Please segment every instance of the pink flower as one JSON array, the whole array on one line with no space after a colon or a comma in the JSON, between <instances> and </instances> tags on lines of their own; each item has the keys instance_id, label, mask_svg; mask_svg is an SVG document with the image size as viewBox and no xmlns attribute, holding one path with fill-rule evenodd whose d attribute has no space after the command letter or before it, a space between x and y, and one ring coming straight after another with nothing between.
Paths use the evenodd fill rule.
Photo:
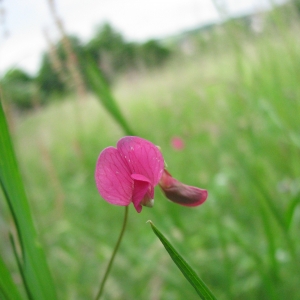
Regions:
<instances>
[{"instance_id":1,"label":"pink flower","mask_svg":"<svg viewBox=\"0 0 300 300\"><path fill-rule=\"evenodd\" d=\"M162 175L164 168L164 159L159 149L155 145L148 141L138 137L128 136L119 140L117 144L117 148L111 147L106 148L101 152L97 162L95 175L96 185L101 196L108 202L116 205L127 206L132 202L137 212L141 212L142 205L153 207L154 188L158 183Z\"/></svg>"},{"instance_id":2,"label":"pink flower","mask_svg":"<svg viewBox=\"0 0 300 300\"><path fill-rule=\"evenodd\" d=\"M163 174L159 183L159 184L165 195L168 199L174 202L184 206L192 207L197 206L203 203L207 198L208 194L207 190L202 189L195 187L186 185L173 178L170 173L166 170L164 170Z\"/></svg>"},{"instance_id":3,"label":"pink flower","mask_svg":"<svg viewBox=\"0 0 300 300\"><path fill-rule=\"evenodd\" d=\"M185 144L182 138L181 138L177 136L173 137L171 140L171 144L172 148L179 151L184 149L185 145Z\"/></svg>"},{"instance_id":4,"label":"pink flower","mask_svg":"<svg viewBox=\"0 0 300 300\"><path fill-rule=\"evenodd\" d=\"M101 196L108 202L115 205L127 206L132 202L137 212L141 212L143 206L152 207L154 202L154 188L158 183L168 199L179 204L192 207L202 204L207 199L207 191L202 189L185 185L173 178L164 168L164 159L158 147L146 140L138 137L128 136L119 140L117 144L117 148L111 147L106 148L100 154L96 166L95 177L97 188Z\"/></svg>"}]
</instances>

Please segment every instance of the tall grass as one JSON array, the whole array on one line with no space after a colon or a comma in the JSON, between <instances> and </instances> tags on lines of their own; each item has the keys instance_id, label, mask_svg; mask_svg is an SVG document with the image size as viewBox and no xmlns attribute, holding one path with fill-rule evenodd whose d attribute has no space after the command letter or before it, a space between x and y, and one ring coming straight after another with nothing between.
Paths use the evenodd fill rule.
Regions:
<instances>
[{"instance_id":1,"label":"tall grass","mask_svg":"<svg viewBox=\"0 0 300 300\"><path fill-rule=\"evenodd\" d=\"M149 218L166 233L178 250L198 272L219 299L299 299L299 213L300 191L300 86L300 41L297 34L300 26L297 22L292 29L283 25L277 30L269 30L257 36L249 35L233 45L229 38L220 44L213 38L213 47L187 58L172 62L165 68L137 78L134 82L124 79L117 85L114 93L130 127L137 134L150 140L161 147L170 172L182 182L209 189L209 198L204 205L195 209L185 208L166 201L160 191L156 192L155 207L137 214L131 207L127 231L105 292L106 299L195 299L197 295L183 278L146 225ZM123 210L118 207L111 206L101 199L96 190L93 177L96 159L103 148L113 144L124 134L92 96L84 104L67 99L30 115L19 118L14 139L29 198L55 281L60 299L91 299L94 294L117 237ZM185 148L180 152L172 148L170 141L173 136L179 136L185 141ZM8 253L7 245L1 243L1 252ZM80 128L76 127L78 112L82 121ZM78 129L82 140L78 148Z\"/></svg>"}]
</instances>

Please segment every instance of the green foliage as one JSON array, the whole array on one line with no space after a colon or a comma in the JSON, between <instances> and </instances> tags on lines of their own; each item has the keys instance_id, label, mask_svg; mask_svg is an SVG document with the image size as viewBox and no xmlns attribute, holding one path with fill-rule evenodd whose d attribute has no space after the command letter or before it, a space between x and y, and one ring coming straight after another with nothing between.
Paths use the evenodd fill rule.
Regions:
<instances>
[{"instance_id":1,"label":"green foliage","mask_svg":"<svg viewBox=\"0 0 300 300\"><path fill-rule=\"evenodd\" d=\"M297 12L300 16L300 1L298 0L294 0L290 1L292 2L294 6L297 11Z\"/></svg>"},{"instance_id":2,"label":"green foliage","mask_svg":"<svg viewBox=\"0 0 300 300\"><path fill-rule=\"evenodd\" d=\"M157 41L153 40L149 40L140 46L140 57L141 61L146 67L151 68L152 68L163 65L165 63L171 52L166 48L161 46Z\"/></svg>"},{"instance_id":3,"label":"green foliage","mask_svg":"<svg viewBox=\"0 0 300 300\"><path fill-rule=\"evenodd\" d=\"M34 105L33 97L38 97L39 104L50 102L54 98L61 97L74 89L74 82L71 81L70 68L70 64L72 64L72 56L78 60L79 66L79 72L84 74L86 57L92 58L100 70L107 82L113 83L117 77L121 74L142 68L151 68L160 66L170 57L170 50L162 46L157 41L151 41L141 44L125 41L121 34L114 30L108 23L99 28L94 37L84 46L76 36L69 36L67 37L72 49L72 54L66 52L65 39L61 40L55 45L48 52L44 53L38 73L36 77L25 80L26 75L22 70L12 71L19 74L20 76L7 74L4 79L7 95L19 108L30 108ZM85 83L87 87L93 89L89 84L89 79ZM39 89L39 95L33 93Z\"/></svg>"},{"instance_id":4,"label":"green foliage","mask_svg":"<svg viewBox=\"0 0 300 300\"><path fill-rule=\"evenodd\" d=\"M19 293L18 289L17 289L15 284L12 279L10 272L2 259L1 255L0 258L0 298L4 300L19 300L23 299Z\"/></svg>"},{"instance_id":5,"label":"green foliage","mask_svg":"<svg viewBox=\"0 0 300 300\"><path fill-rule=\"evenodd\" d=\"M56 295L53 283L48 268L43 249L39 243L30 210L23 183L17 163L4 114L1 100L0 103L0 129L1 133L0 138L0 184L4 194L17 231L18 241L21 251L21 257L19 258L15 250L16 259L18 262L24 285L26 287L27 295L31 300L46 299L52 300L56 299ZM0 277L3 278L0 282L1 292L8 300L11 297L19 296L15 287L12 281L8 276L4 263L0 260Z\"/></svg>"},{"instance_id":6,"label":"green foliage","mask_svg":"<svg viewBox=\"0 0 300 300\"><path fill-rule=\"evenodd\" d=\"M18 82L27 83L31 82L33 78L28 74L23 71L24 70L16 69L11 69L5 74L4 79L8 81Z\"/></svg>"},{"instance_id":7,"label":"green foliage","mask_svg":"<svg viewBox=\"0 0 300 300\"><path fill-rule=\"evenodd\" d=\"M49 100L49 96L52 95L60 96L67 93L66 92L71 91L75 83L71 81L70 71L69 69L70 65L69 58L64 45L65 41L63 38L55 46L52 52L48 52L44 54L41 65L39 71L35 80L40 89L43 101ZM85 50L80 41L77 37L71 36L67 37L72 49L72 55L76 56L79 62L80 71L82 72L83 70Z\"/></svg>"},{"instance_id":8,"label":"green foliage","mask_svg":"<svg viewBox=\"0 0 300 300\"><path fill-rule=\"evenodd\" d=\"M113 96L109 86L98 68L96 63L90 58L86 57L85 62L85 72L87 81L95 95L111 115L121 127L126 135L134 135L133 131L130 128L127 122L119 108L116 101Z\"/></svg>"},{"instance_id":9,"label":"green foliage","mask_svg":"<svg viewBox=\"0 0 300 300\"><path fill-rule=\"evenodd\" d=\"M102 69L103 72L111 79L118 72L123 71L130 66L127 56L128 47L121 34L116 31L108 24L103 24L97 31L95 35L91 40L86 46L86 52L92 57L93 57Z\"/></svg>"},{"instance_id":10,"label":"green foliage","mask_svg":"<svg viewBox=\"0 0 300 300\"><path fill-rule=\"evenodd\" d=\"M192 268L175 249L165 237L154 225L150 220L150 224L153 231L160 240L174 262L180 270L185 277L195 289L200 298L204 300L216 300L216 299L212 293L202 280L200 279L196 273Z\"/></svg>"},{"instance_id":11,"label":"green foliage","mask_svg":"<svg viewBox=\"0 0 300 300\"><path fill-rule=\"evenodd\" d=\"M5 97L8 101L10 103L19 108L24 109L28 109L34 107L34 100L36 92L36 86L33 78L22 70L18 69L12 69L7 71L1 80L1 83Z\"/></svg>"},{"instance_id":12,"label":"green foliage","mask_svg":"<svg viewBox=\"0 0 300 300\"><path fill-rule=\"evenodd\" d=\"M108 24L105 24L100 27L91 41L86 46L86 52L93 57L100 67L105 76L109 81L113 81L114 77L118 74L133 70L137 70L142 67L145 68L151 68L160 66L169 58L171 51L161 45L157 41L151 40L141 44L125 41L123 37Z\"/></svg>"},{"instance_id":13,"label":"green foliage","mask_svg":"<svg viewBox=\"0 0 300 300\"><path fill-rule=\"evenodd\" d=\"M55 71L54 68L53 64L50 59L49 54L45 53L43 56L42 61L36 80L37 84L38 84L39 88L46 98L47 95L53 94L53 93L58 95L61 94L66 91L67 88L66 83L62 82L62 78L59 77L58 71Z\"/></svg>"}]
</instances>

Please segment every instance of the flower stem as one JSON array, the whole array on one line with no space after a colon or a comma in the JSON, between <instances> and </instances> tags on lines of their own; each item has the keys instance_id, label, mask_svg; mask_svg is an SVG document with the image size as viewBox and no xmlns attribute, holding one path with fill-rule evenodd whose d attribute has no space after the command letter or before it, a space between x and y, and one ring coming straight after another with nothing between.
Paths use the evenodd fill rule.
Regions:
<instances>
[{"instance_id":1,"label":"flower stem","mask_svg":"<svg viewBox=\"0 0 300 300\"><path fill-rule=\"evenodd\" d=\"M113 262L120 245L122 238L124 234L127 222L128 214L128 206L125 206L125 211L123 223L121 231L118 239L111 257L105 272L104 275L104 276L101 282L99 290L95 298L95 300L101 299L100 298L103 292L105 284L112 266Z\"/></svg>"}]
</instances>

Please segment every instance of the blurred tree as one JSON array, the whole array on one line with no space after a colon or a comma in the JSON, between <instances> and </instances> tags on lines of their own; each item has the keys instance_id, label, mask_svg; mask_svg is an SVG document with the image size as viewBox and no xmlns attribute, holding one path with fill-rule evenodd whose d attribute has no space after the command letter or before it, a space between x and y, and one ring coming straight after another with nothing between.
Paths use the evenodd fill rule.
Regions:
<instances>
[{"instance_id":1,"label":"blurred tree","mask_svg":"<svg viewBox=\"0 0 300 300\"><path fill-rule=\"evenodd\" d=\"M298 14L300 15L300 0L292 0L292 2L294 5L296 9Z\"/></svg>"},{"instance_id":2,"label":"blurred tree","mask_svg":"<svg viewBox=\"0 0 300 300\"><path fill-rule=\"evenodd\" d=\"M1 83L6 100L20 109L27 109L33 107L35 104L35 96L36 88L33 76L32 77L24 71L20 69L15 68L7 71L1 80Z\"/></svg>"},{"instance_id":3,"label":"blurred tree","mask_svg":"<svg viewBox=\"0 0 300 300\"><path fill-rule=\"evenodd\" d=\"M99 27L95 35L85 47L86 52L90 55L96 60L98 65L101 69L105 76L109 81L112 81L112 78L119 72L126 70L129 67L127 66L132 64L134 60L134 44L129 44L125 42L121 34L116 31L108 24L104 24L103 26Z\"/></svg>"},{"instance_id":4,"label":"blurred tree","mask_svg":"<svg viewBox=\"0 0 300 300\"><path fill-rule=\"evenodd\" d=\"M141 66L146 67L156 67L161 65L169 56L170 50L162 46L156 40L151 40L143 44L140 44L132 42L126 42L120 33L115 30L108 24L105 24L99 28L93 39L86 45L85 50L97 61L99 66L107 79L111 82L116 74L133 70L134 69L139 69Z\"/></svg>"},{"instance_id":5,"label":"blurred tree","mask_svg":"<svg viewBox=\"0 0 300 300\"><path fill-rule=\"evenodd\" d=\"M66 91L66 87L64 83L65 82L62 82L59 76L59 73L55 70L48 53L45 53L43 56L41 65L36 78L36 81L42 92L42 94L46 96L51 94L55 92L56 93L61 93L65 91Z\"/></svg>"},{"instance_id":6,"label":"blurred tree","mask_svg":"<svg viewBox=\"0 0 300 300\"><path fill-rule=\"evenodd\" d=\"M74 83L71 80L70 74L66 72L67 68L67 55L64 49L63 42L61 39L50 52L44 53L41 65L36 78L36 81L41 90L43 100L50 95L60 95L66 92L71 91ZM82 72L84 61L85 50L80 41L77 37L73 36L69 36L68 38L71 44L73 50L78 59L79 63L80 71Z\"/></svg>"},{"instance_id":7,"label":"blurred tree","mask_svg":"<svg viewBox=\"0 0 300 300\"><path fill-rule=\"evenodd\" d=\"M148 67L154 67L161 66L166 60L170 55L170 50L160 45L158 41L154 40L149 40L140 46L140 58L145 66Z\"/></svg>"},{"instance_id":8,"label":"blurred tree","mask_svg":"<svg viewBox=\"0 0 300 300\"><path fill-rule=\"evenodd\" d=\"M125 43L122 36L116 31L108 24L107 23L102 26L98 28L95 35L86 46L86 50L96 59L99 59L102 50L108 51L112 53L119 53L121 48L123 47Z\"/></svg>"},{"instance_id":9,"label":"blurred tree","mask_svg":"<svg viewBox=\"0 0 300 300\"><path fill-rule=\"evenodd\" d=\"M74 91L74 85L76 84L72 78L70 63L72 61L68 55L75 55L78 61L79 71L84 77L85 69L85 59L90 56L96 61L97 65L101 70L108 83L112 83L119 74L136 70L161 66L170 55L170 50L164 47L157 41L151 40L142 44L131 42L126 42L120 33L119 33L108 24L104 24L97 31L94 37L84 46L77 36L67 36L68 40L72 49L72 54L66 52L63 38L56 44L50 44L47 52L43 54L41 64L38 73L35 77L31 77L22 70L16 69L10 71L3 77L3 85L10 100L18 106L24 108L29 108L33 106L34 94L36 99L39 95L39 103L45 103L51 99L58 98L67 93ZM85 82L85 86L89 87L89 83Z\"/></svg>"}]
</instances>

